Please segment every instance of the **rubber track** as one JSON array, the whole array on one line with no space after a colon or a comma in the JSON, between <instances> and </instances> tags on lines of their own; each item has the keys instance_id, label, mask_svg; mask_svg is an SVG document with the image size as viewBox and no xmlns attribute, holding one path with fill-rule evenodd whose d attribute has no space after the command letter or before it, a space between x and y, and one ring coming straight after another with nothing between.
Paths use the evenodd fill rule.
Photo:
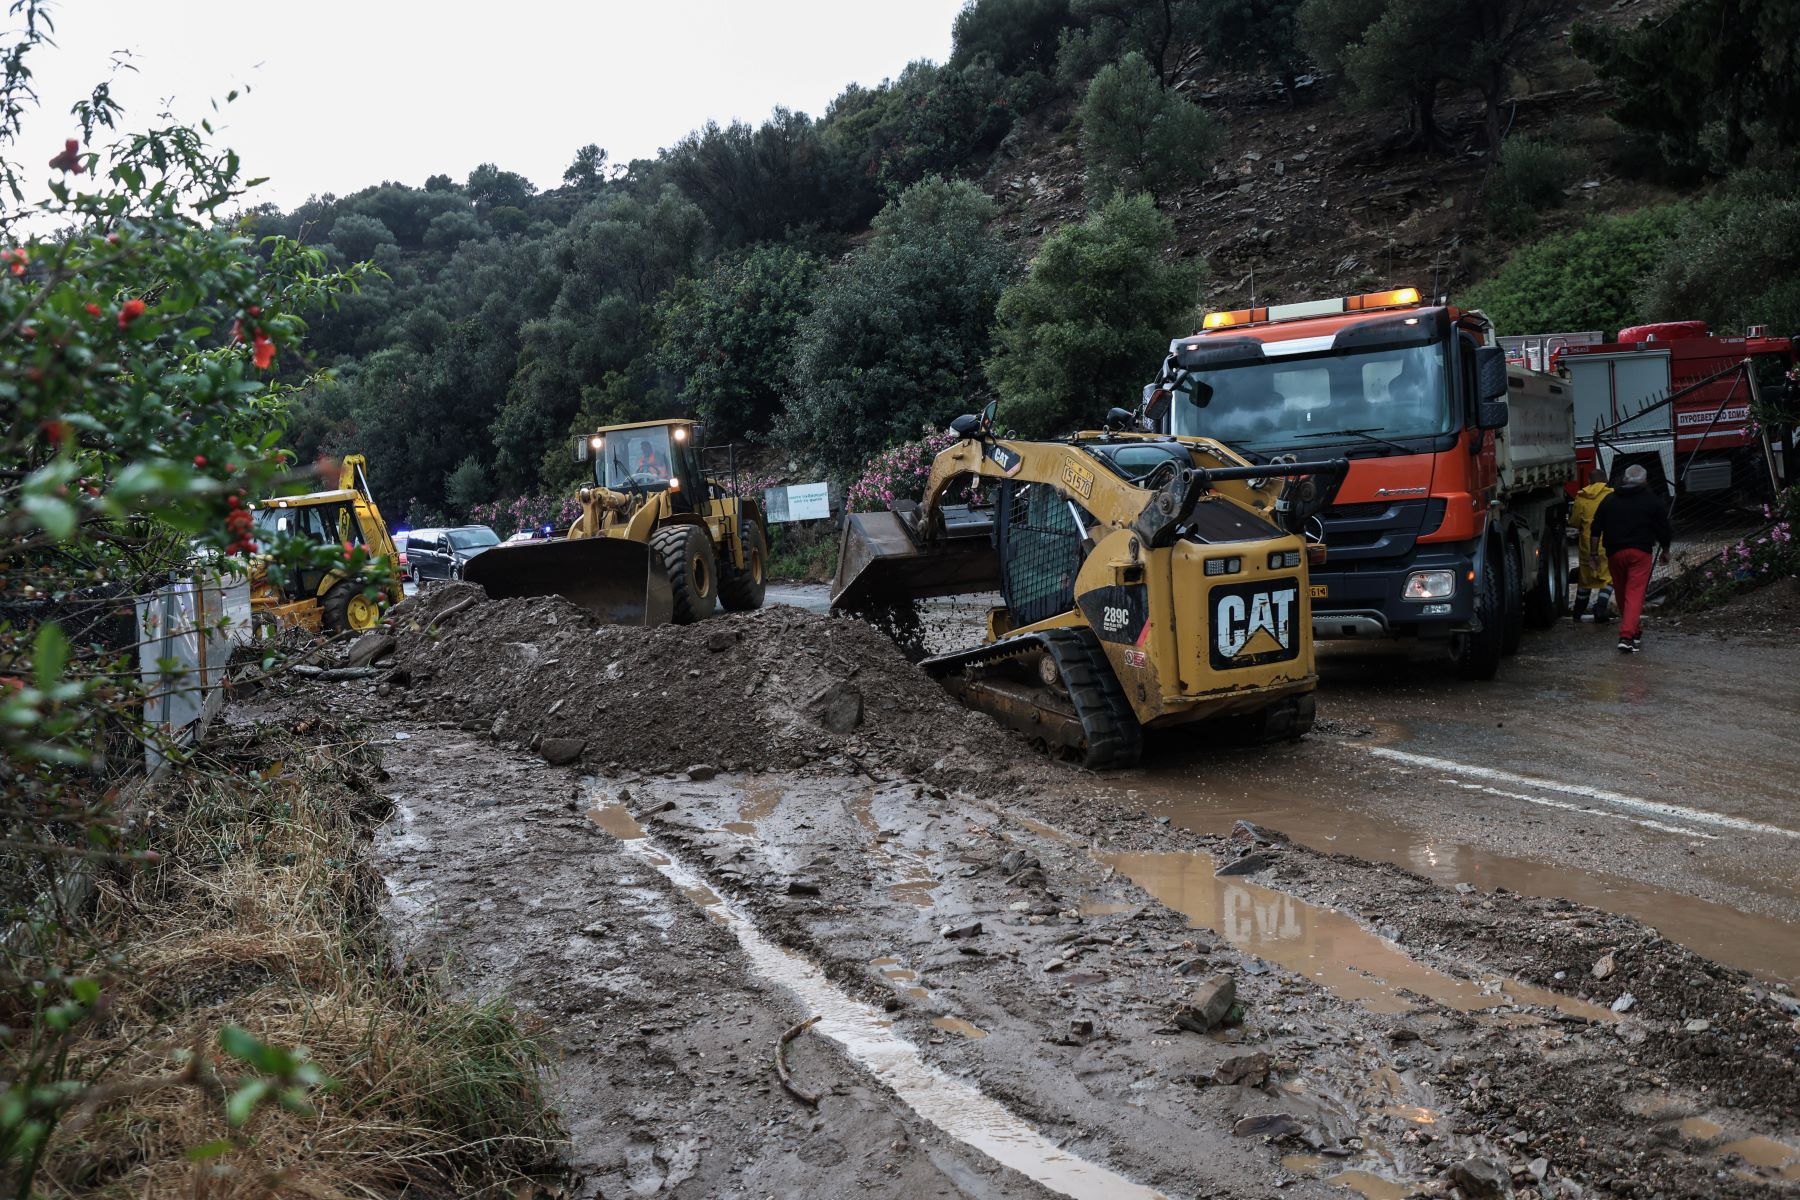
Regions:
<instances>
[{"instance_id":1,"label":"rubber track","mask_svg":"<svg viewBox=\"0 0 1800 1200\"><path fill-rule=\"evenodd\" d=\"M984 667L1038 652L1048 653L1056 664L1073 712L1082 727L1084 743L1082 765L1095 769L1119 768L1133 765L1142 754L1143 730L1094 634L1084 629L1058 629L1002 639L978 648L927 659L920 665L936 679L973 667Z\"/></svg>"}]
</instances>

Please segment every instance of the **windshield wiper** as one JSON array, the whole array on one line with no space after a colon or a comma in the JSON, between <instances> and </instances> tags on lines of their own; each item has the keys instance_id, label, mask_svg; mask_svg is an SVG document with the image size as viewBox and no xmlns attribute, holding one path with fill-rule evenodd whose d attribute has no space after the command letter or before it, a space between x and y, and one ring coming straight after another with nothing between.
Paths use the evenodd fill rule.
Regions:
<instances>
[{"instance_id":1,"label":"windshield wiper","mask_svg":"<svg viewBox=\"0 0 1800 1200\"><path fill-rule=\"evenodd\" d=\"M1349 429L1321 432L1299 435L1298 440L1320 439L1343 436L1355 436L1372 443L1387 446L1404 453L1413 453L1408 447L1386 438L1375 435L1374 429L1379 427L1366 429Z\"/></svg>"}]
</instances>

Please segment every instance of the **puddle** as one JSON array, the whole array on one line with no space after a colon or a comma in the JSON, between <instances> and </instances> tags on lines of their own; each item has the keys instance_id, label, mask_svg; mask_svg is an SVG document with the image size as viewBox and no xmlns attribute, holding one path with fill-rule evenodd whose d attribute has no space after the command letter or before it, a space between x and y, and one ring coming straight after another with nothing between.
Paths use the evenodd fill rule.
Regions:
<instances>
[{"instance_id":1,"label":"puddle","mask_svg":"<svg viewBox=\"0 0 1800 1200\"><path fill-rule=\"evenodd\" d=\"M1360 1170L1346 1170L1328 1177L1327 1181L1350 1189L1370 1200L1404 1200L1413 1194L1416 1186L1394 1182L1369 1172Z\"/></svg>"},{"instance_id":2,"label":"puddle","mask_svg":"<svg viewBox=\"0 0 1800 1200\"><path fill-rule=\"evenodd\" d=\"M916 985L918 973L899 964L899 960L891 957L873 959L870 965L875 967L881 975L903 995L911 999L922 1001L929 999L926 988Z\"/></svg>"},{"instance_id":3,"label":"puddle","mask_svg":"<svg viewBox=\"0 0 1800 1200\"><path fill-rule=\"evenodd\" d=\"M763 785L748 789L740 806L738 821L754 828L755 824L771 815L779 804L784 794L783 789L777 786Z\"/></svg>"},{"instance_id":4,"label":"puddle","mask_svg":"<svg viewBox=\"0 0 1800 1200\"><path fill-rule=\"evenodd\" d=\"M725 831L745 837L757 837L758 829L756 823L745 821L730 821L724 823L720 828Z\"/></svg>"},{"instance_id":5,"label":"puddle","mask_svg":"<svg viewBox=\"0 0 1800 1200\"><path fill-rule=\"evenodd\" d=\"M987 1036L986 1031L961 1018L949 1016L934 1018L931 1024L938 1029L958 1034L969 1039L981 1039Z\"/></svg>"},{"instance_id":6,"label":"puddle","mask_svg":"<svg viewBox=\"0 0 1800 1200\"><path fill-rule=\"evenodd\" d=\"M630 811L617 803L602 805L589 810L587 816L609 834L623 841L635 841L645 839L647 835Z\"/></svg>"},{"instance_id":7,"label":"puddle","mask_svg":"<svg viewBox=\"0 0 1800 1200\"><path fill-rule=\"evenodd\" d=\"M1347 915L1235 877L1216 878L1214 859L1203 853L1137 853L1104 853L1095 856L1166 905L1187 915L1193 925L1218 931L1234 947L1294 971L1378 1013L1400 1013L1415 1007L1403 990L1459 1011L1475 1011L1508 1004L1549 1006L1596 1021L1617 1019L1605 1008L1497 976L1477 982L1454 977L1411 958L1398 946L1364 928Z\"/></svg>"},{"instance_id":8,"label":"puddle","mask_svg":"<svg viewBox=\"0 0 1800 1200\"><path fill-rule=\"evenodd\" d=\"M1499 886L1527 895L1563 898L1599 909L1636 917L1667 937L1705 956L1772 980L1800 982L1800 941L1794 923L1596 872L1563 868L1500 854L1384 821L1320 800L1334 791L1329 779L1300 777L1239 783L1231 778L1231 763L1214 763L1207 779L1158 777L1141 780L1118 793L1119 801L1168 818L1179 827L1199 833L1228 834L1238 819L1277 829L1314 850L1397 864L1446 886L1465 881L1485 891Z\"/></svg>"},{"instance_id":9,"label":"puddle","mask_svg":"<svg viewBox=\"0 0 1800 1200\"><path fill-rule=\"evenodd\" d=\"M879 1010L840 991L817 965L772 943L738 909L707 890L706 912L733 933L756 974L791 991L807 1011L820 1017L813 1030L839 1044L850 1057L888 1087L915 1113L948 1135L1056 1193L1078 1200L1168 1200L1164 1195L1057 1147L1028 1123L976 1088L926 1062L915 1045L896 1033ZM705 887L698 876L680 863L654 850L631 814L620 805L603 805L589 812L592 819L688 895Z\"/></svg>"},{"instance_id":10,"label":"puddle","mask_svg":"<svg viewBox=\"0 0 1800 1200\"><path fill-rule=\"evenodd\" d=\"M1800 1151L1785 1144L1763 1136L1754 1137L1733 1141L1716 1148L1719 1154L1734 1154L1753 1166L1778 1170L1783 1179L1800 1181Z\"/></svg>"},{"instance_id":11,"label":"puddle","mask_svg":"<svg viewBox=\"0 0 1800 1200\"><path fill-rule=\"evenodd\" d=\"M1723 1126L1707 1118L1695 1116L1682 1120L1677 1127L1682 1136L1695 1140L1709 1141L1723 1133Z\"/></svg>"}]
</instances>

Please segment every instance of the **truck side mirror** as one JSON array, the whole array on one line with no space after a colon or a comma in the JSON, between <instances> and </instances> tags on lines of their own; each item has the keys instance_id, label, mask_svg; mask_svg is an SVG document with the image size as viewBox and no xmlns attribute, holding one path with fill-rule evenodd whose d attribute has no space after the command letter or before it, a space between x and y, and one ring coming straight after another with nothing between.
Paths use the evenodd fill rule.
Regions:
<instances>
[{"instance_id":1,"label":"truck side mirror","mask_svg":"<svg viewBox=\"0 0 1800 1200\"><path fill-rule=\"evenodd\" d=\"M1508 391L1508 370L1505 349L1497 346L1483 346L1476 349L1476 366L1478 401L1488 401L1504 398Z\"/></svg>"},{"instance_id":2,"label":"truck side mirror","mask_svg":"<svg viewBox=\"0 0 1800 1200\"><path fill-rule=\"evenodd\" d=\"M1507 359L1504 348L1496 346L1481 346L1476 349L1476 426L1484 430L1505 428L1509 420Z\"/></svg>"}]
</instances>

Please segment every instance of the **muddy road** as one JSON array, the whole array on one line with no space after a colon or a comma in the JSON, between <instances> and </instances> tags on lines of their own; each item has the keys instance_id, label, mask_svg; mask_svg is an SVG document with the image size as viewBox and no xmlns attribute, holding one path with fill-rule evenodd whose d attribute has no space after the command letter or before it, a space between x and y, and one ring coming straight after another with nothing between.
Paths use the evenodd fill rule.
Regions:
<instances>
[{"instance_id":1,"label":"muddy road","mask_svg":"<svg viewBox=\"0 0 1800 1200\"><path fill-rule=\"evenodd\" d=\"M559 1057L556 1082L580 1196L1752 1196L1800 1191L1800 1003L1783 981L1795 977L1792 788L1780 758L1797 659L1724 641L1674 638L1623 662L1581 627L1532 640L1494 688L1452 684L1430 663L1330 655L1318 734L1263 753L1159 743L1143 768L1101 777L1051 764L926 683L866 627L787 608L651 632L599 628L552 602L504 602L451 611L467 593L447 588L398 611L400 650L380 684L299 685L262 703L274 720L319 706L370 714L398 811L377 842L400 949L476 994L507 994L536 1018Z\"/></svg>"},{"instance_id":2,"label":"muddy road","mask_svg":"<svg viewBox=\"0 0 1800 1200\"><path fill-rule=\"evenodd\" d=\"M1433 653L1331 643L1320 647L1319 734L1296 746L1254 751L1214 748L1181 733L1156 739L1142 767L1095 778L1094 797L1107 804L1141 808L1198 833L1224 833L1240 818L1267 824L1318 850L1395 863L1439 882L1561 897L1637 917L1708 957L1752 970L1766 979L1800 984L1800 648L1651 630L1645 654L1621 657L1613 648L1615 626L1565 625L1528 637L1492 684L1457 681ZM782 600L825 611L825 588L790 587Z\"/></svg>"}]
</instances>

